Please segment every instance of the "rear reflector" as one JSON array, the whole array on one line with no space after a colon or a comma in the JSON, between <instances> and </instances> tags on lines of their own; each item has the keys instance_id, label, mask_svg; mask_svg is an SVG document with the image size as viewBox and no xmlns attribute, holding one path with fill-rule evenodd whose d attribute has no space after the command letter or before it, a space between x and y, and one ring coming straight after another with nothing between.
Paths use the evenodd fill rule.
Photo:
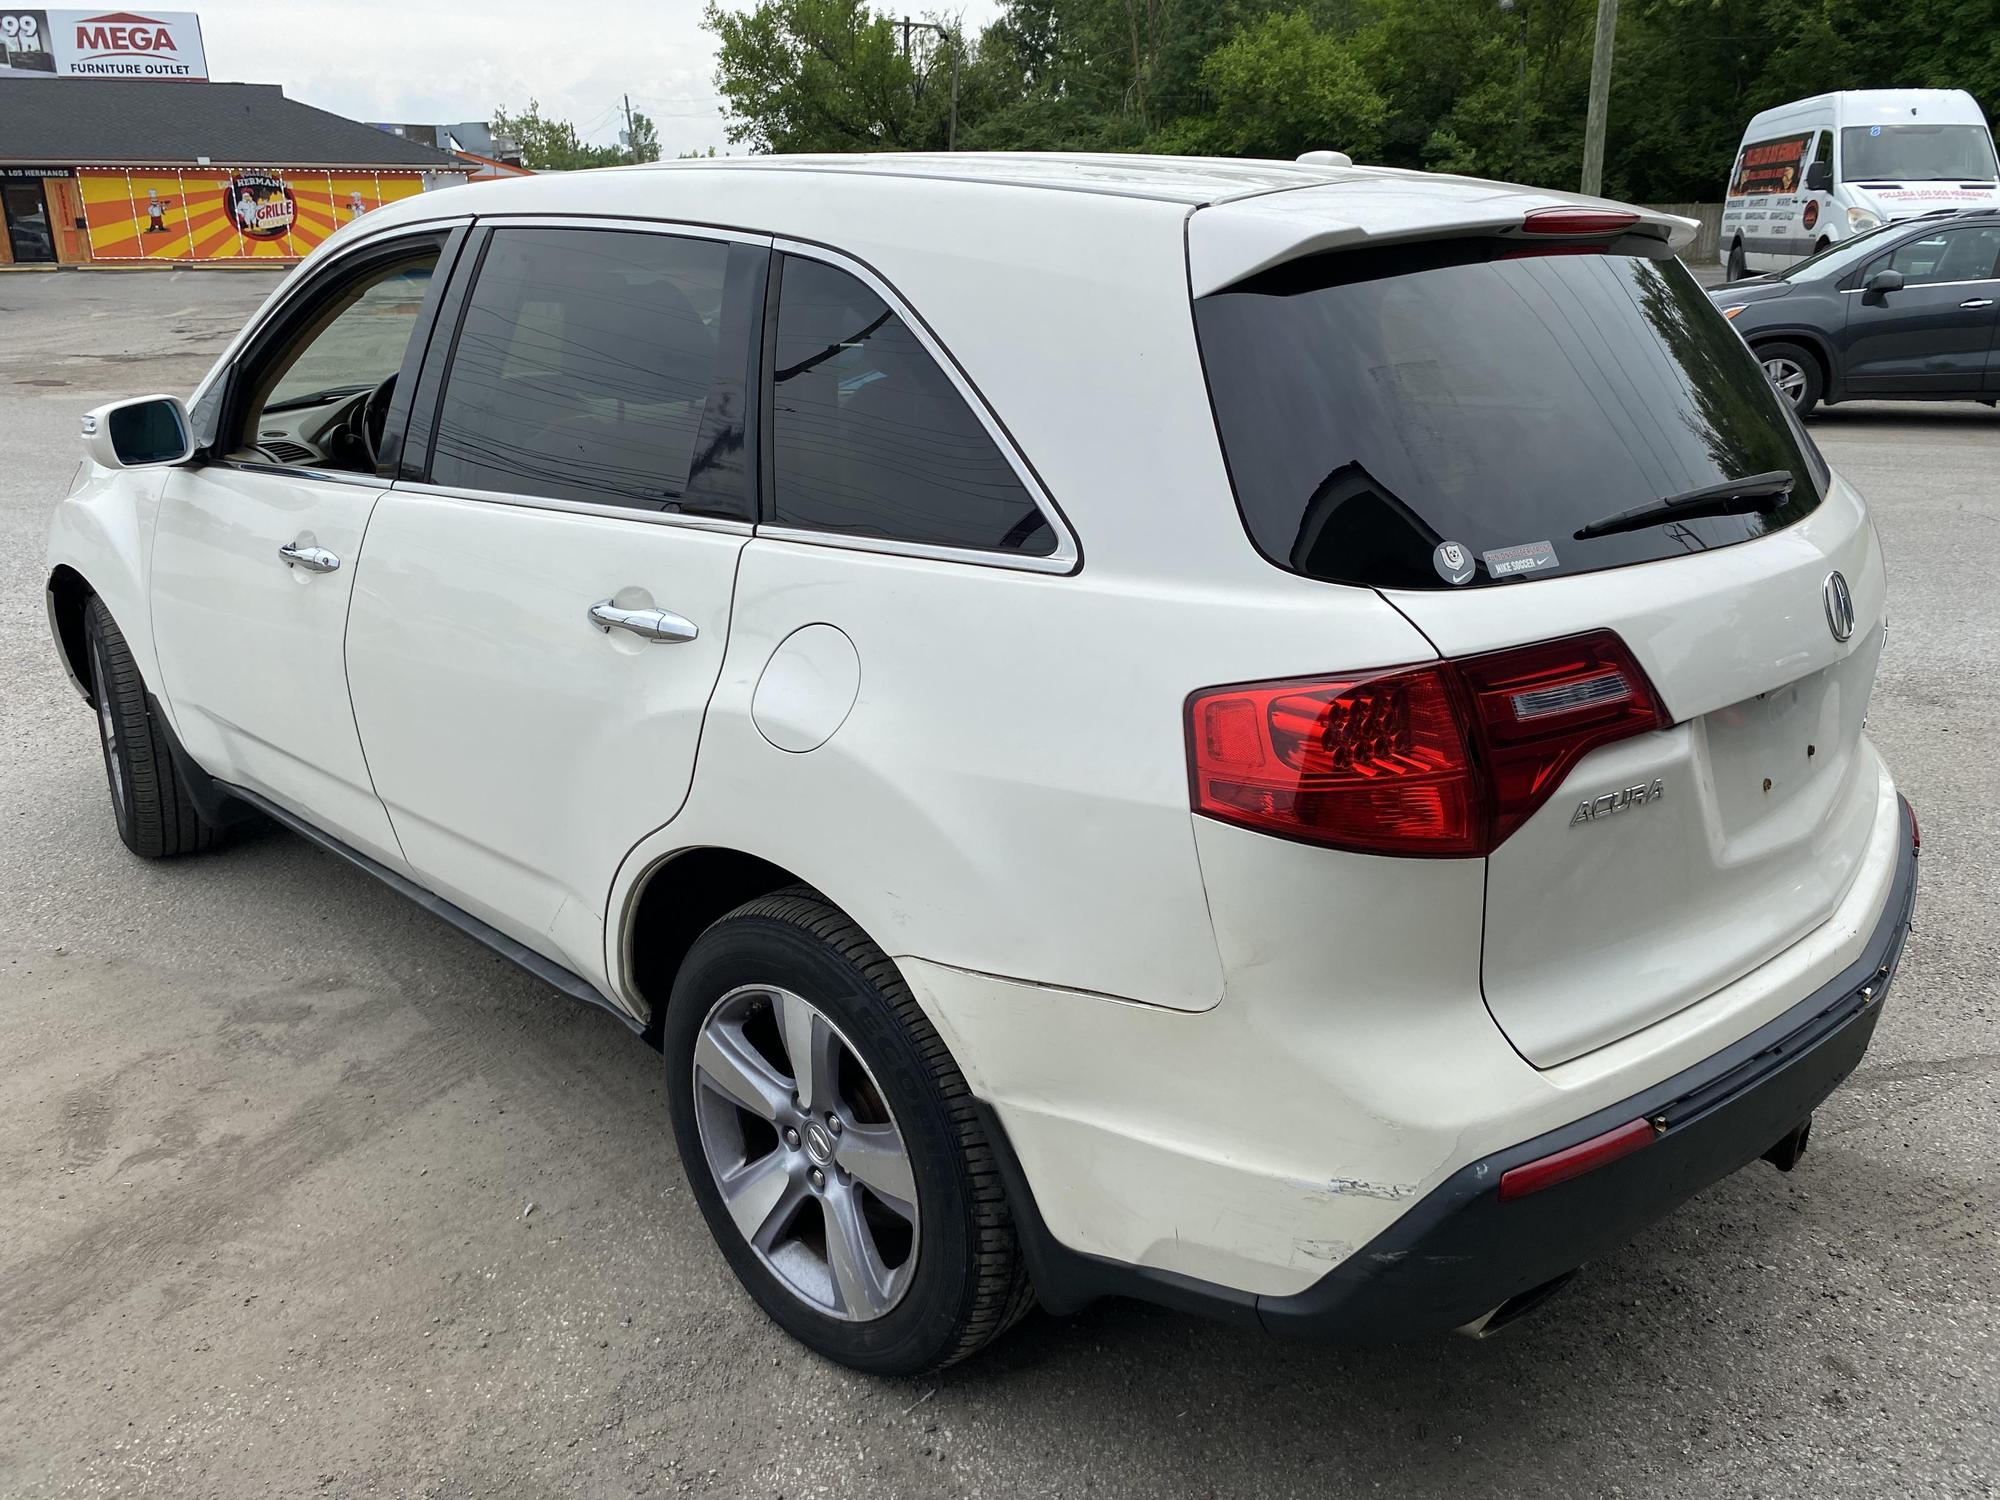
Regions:
<instances>
[{"instance_id":1,"label":"rear reflector","mask_svg":"<svg viewBox=\"0 0 2000 1500\"><path fill-rule=\"evenodd\" d=\"M1189 698L1187 727L1192 806L1202 814L1265 832L1354 851L1403 855L1475 857L1489 853L1546 802L1581 756L1610 741L1669 726L1651 686L1617 635L1601 632L1453 661L1344 677L1244 684L1199 691Z\"/></svg>"},{"instance_id":2,"label":"rear reflector","mask_svg":"<svg viewBox=\"0 0 2000 1500\"><path fill-rule=\"evenodd\" d=\"M1530 234L1599 235L1620 232L1639 222L1639 215L1633 212L1582 207L1550 207L1531 211L1524 216L1522 228Z\"/></svg>"},{"instance_id":3,"label":"rear reflector","mask_svg":"<svg viewBox=\"0 0 2000 1500\"><path fill-rule=\"evenodd\" d=\"M1503 1172L1498 1189L1498 1199L1503 1202L1520 1198L1592 1171L1650 1144L1657 1134L1649 1121L1639 1118L1576 1145Z\"/></svg>"}]
</instances>

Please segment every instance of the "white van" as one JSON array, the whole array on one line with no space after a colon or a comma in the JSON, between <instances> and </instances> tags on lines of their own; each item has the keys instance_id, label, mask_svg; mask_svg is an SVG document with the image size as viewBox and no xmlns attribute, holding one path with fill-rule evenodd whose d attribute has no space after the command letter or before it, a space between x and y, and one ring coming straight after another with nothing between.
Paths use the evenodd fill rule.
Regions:
<instances>
[{"instance_id":1,"label":"white van","mask_svg":"<svg viewBox=\"0 0 2000 1500\"><path fill-rule=\"evenodd\" d=\"M1900 89L1834 92L1787 104L1756 114L1745 131L1730 178L1721 223L1718 255L1732 281L1757 271L1778 270L1878 224L1946 209L2000 206L2000 174L1988 125L1975 99L1964 90Z\"/></svg>"}]
</instances>

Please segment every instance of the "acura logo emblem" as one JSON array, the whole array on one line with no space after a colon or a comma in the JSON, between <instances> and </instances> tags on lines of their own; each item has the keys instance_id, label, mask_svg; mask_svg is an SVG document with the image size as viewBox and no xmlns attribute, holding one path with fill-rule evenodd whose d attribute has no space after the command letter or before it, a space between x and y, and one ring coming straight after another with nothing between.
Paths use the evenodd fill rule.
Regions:
<instances>
[{"instance_id":1,"label":"acura logo emblem","mask_svg":"<svg viewBox=\"0 0 2000 1500\"><path fill-rule=\"evenodd\" d=\"M1835 640L1845 642L1852 636L1855 625L1855 614L1852 596L1844 576L1837 570L1828 575L1823 586L1823 602L1829 628Z\"/></svg>"}]
</instances>

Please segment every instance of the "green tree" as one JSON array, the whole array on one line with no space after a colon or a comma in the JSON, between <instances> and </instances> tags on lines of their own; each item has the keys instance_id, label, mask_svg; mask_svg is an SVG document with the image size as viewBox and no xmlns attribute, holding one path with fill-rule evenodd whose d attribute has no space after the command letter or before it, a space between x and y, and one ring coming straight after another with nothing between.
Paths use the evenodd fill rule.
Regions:
<instances>
[{"instance_id":1,"label":"green tree","mask_svg":"<svg viewBox=\"0 0 2000 1500\"><path fill-rule=\"evenodd\" d=\"M653 120L642 112L634 110L631 117L630 138L626 145L625 160L632 162L655 162L660 159L661 149L656 126Z\"/></svg>"},{"instance_id":2,"label":"green tree","mask_svg":"<svg viewBox=\"0 0 2000 1500\"><path fill-rule=\"evenodd\" d=\"M962 64L959 144L975 149L1145 150L1285 155L1317 147L1341 148L1361 160L1573 188L1578 178L1596 0L1381 0L1008 0L978 39L914 37L907 57L895 22L859 0L761 0L740 15L711 4L706 22L723 42L716 81L729 102L731 138L760 150L941 149L945 134L944 64L955 48ZM1624 0L1619 21L1606 166L1607 194L1653 202L1711 201L1719 196L1744 125L1758 108L1830 89L1919 85L1968 88L1991 115L2000 107L2000 0L1689 0Z\"/></svg>"},{"instance_id":3,"label":"green tree","mask_svg":"<svg viewBox=\"0 0 2000 1500\"><path fill-rule=\"evenodd\" d=\"M766 0L748 12L729 12L711 0L702 23L720 40L716 84L729 106L728 139L763 152L807 152L920 149L943 144L932 128L936 111L921 107L917 61L928 57L933 45L927 33L907 57L896 27L886 15L876 15L860 0Z\"/></svg>"},{"instance_id":4,"label":"green tree","mask_svg":"<svg viewBox=\"0 0 2000 1500\"><path fill-rule=\"evenodd\" d=\"M1274 13L1239 30L1204 60L1200 76L1211 102L1208 114L1187 119L1165 137L1176 144L1225 155L1291 157L1309 149L1337 148L1364 160L1375 155L1388 108L1364 74L1353 47L1332 32L1316 27L1304 11Z\"/></svg>"},{"instance_id":5,"label":"green tree","mask_svg":"<svg viewBox=\"0 0 2000 1500\"><path fill-rule=\"evenodd\" d=\"M495 135L515 141L521 146L525 165L536 170L572 170L613 165L629 160L621 146L591 146L582 142L572 122L542 116L538 102L531 98L526 109L517 115L503 108L494 110L490 126ZM653 157L642 159L657 159L657 141Z\"/></svg>"}]
</instances>

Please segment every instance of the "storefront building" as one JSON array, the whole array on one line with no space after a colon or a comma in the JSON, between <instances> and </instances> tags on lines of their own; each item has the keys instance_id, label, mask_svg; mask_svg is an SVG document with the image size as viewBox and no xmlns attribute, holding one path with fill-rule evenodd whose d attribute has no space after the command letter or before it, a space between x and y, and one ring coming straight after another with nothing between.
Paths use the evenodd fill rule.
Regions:
<instances>
[{"instance_id":1,"label":"storefront building","mask_svg":"<svg viewBox=\"0 0 2000 1500\"><path fill-rule=\"evenodd\" d=\"M100 264L239 264L295 261L343 225L386 202L465 181L472 167L454 155L288 99L278 85L20 76L0 86L0 267Z\"/></svg>"}]
</instances>

